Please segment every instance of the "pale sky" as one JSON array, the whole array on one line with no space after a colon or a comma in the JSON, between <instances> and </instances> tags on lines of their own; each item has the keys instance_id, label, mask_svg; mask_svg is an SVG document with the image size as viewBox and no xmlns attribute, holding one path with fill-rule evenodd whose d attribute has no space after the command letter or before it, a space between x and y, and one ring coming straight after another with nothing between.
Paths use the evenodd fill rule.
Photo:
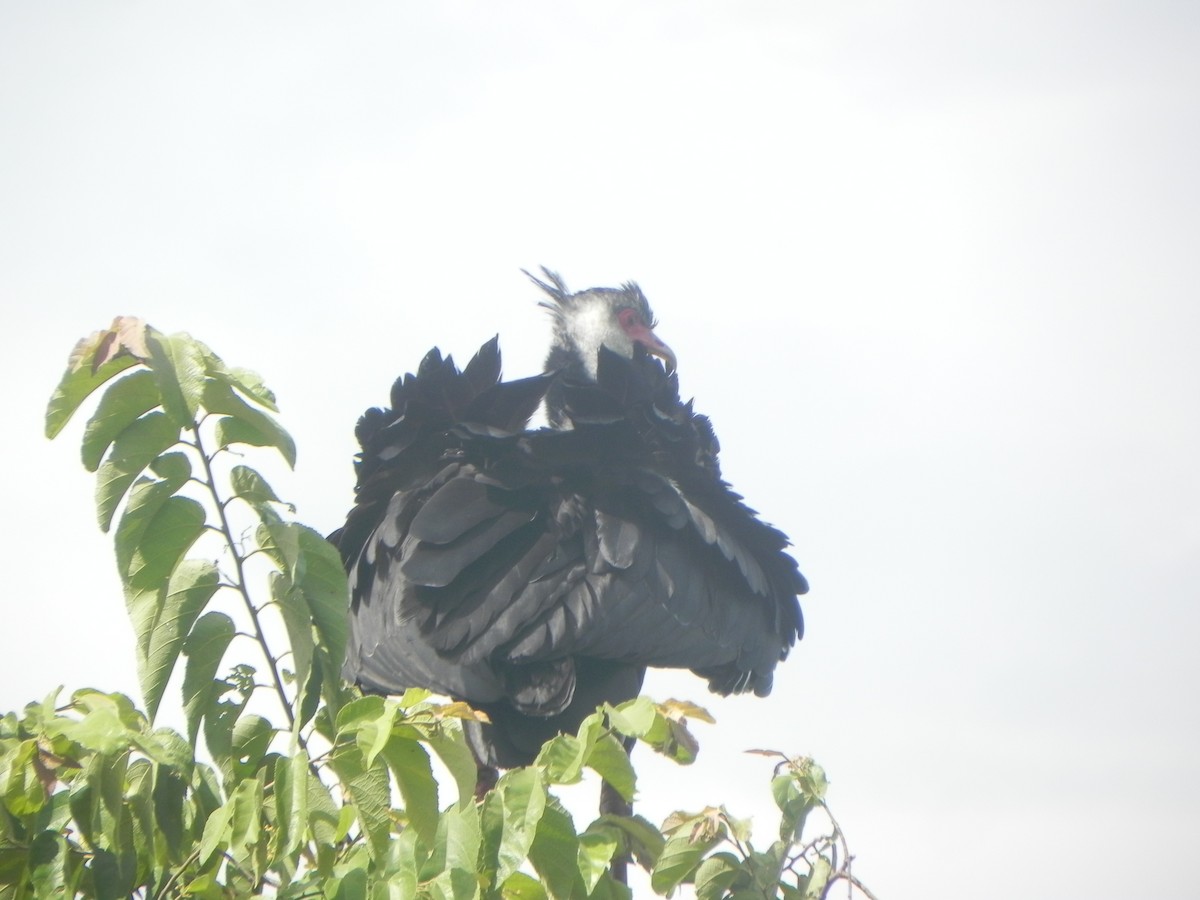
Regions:
<instances>
[{"instance_id":1,"label":"pale sky","mask_svg":"<svg viewBox=\"0 0 1200 900\"><path fill-rule=\"evenodd\" d=\"M677 770L641 754L641 811L658 820L673 808L725 803L736 814L760 814L767 844L770 762L740 752L757 746L816 756L833 779L830 796L867 884L885 898L1194 897L1194 848L1200 837L1200 652L1200 296L1200 6L1186 3L982 2L234 3L0 3L0 297L13 328L0 373L8 414L0 455L8 590L0 648L0 710L18 709L60 684L137 692L130 634L108 540L94 525L91 476L78 463L79 421L52 445L42 437L42 411L75 340L125 313L201 338L230 363L257 369L276 392L301 456L295 475L273 479L307 523L329 532L350 506L354 421L434 344L462 360L498 332L509 376L538 372L549 329L520 267L553 266L576 288L639 280L679 361L682 391L715 421L726 476L767 519L788 532L813 591L803 602L809 633L777 674L773 696L717 701L689 674L652 677L649 694L693 698L715 712L695 767Z\"/></svg>"}]
</instances>

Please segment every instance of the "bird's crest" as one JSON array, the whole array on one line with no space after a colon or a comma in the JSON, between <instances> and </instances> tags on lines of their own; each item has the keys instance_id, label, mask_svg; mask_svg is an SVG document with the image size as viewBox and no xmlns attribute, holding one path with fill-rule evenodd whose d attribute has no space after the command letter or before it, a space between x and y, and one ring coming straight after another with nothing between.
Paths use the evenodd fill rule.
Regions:
<instances>
[{"instance_id":1,"label":"bird's crest","mask_svg":"<svg viewBox=\"0 0 1200 900\"><path fill-rule=\"evenodd\" d=\"M520 270L551 299L538 302L540 307L550 310L557 318L586 296L607 296L620 295L626 305L638 310L646 324L651 328L657 327L657 322L648 301L639 285L633 281L623 282L619 288L598 287L572 293L567 287L562 277L556 272L542 265L540 268L545 280L524 269Z\"/></svg>"}]
</instances>

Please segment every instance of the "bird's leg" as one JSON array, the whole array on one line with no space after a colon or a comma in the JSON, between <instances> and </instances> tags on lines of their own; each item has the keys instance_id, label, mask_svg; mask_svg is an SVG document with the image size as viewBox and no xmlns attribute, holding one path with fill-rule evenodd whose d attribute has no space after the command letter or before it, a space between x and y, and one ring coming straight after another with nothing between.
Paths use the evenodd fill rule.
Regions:
<instances>
[{"instance_id":1,"label":"bird's leg","mask_svg":"<svg viewBox=\"0 0 1200 900\"><path fill-rule=\"evenodd\" d=\"M477 762L477 778L474 795L477 802L481 802L489 791L496 786L499 776L499 770L495 767Z\"/></svg>"},{"instance_id":2,"label":"bird's leg","mask_svg":"<svg viewBox=\"0 0 1200 900\"><path fill-rule=\"evenodd\" d=\"M631 816L633 809L632 802L626 800L608 781L602 781L600 796L599 811L601 815L616 815L626 817ZM626 852L622 851L612 859L610 866L610 876L620 884L627 885L627 871L630 855ZM626 738L623 743L627 755L631 754L633 748L636 741L632 738Z\"/></svg>"}]
</instances>

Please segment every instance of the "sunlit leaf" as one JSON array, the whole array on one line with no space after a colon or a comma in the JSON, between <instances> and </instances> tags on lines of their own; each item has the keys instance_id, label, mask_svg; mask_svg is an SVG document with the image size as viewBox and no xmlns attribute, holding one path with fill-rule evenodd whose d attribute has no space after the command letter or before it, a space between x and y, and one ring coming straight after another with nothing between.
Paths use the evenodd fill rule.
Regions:
<instances>
[{"instance_id":1,"label":"sunlit leaf","mask_svg":"<svg viewBox=\"0 0 1200 900\"><path fill-rule=\"evenodd\" d=\"M515 872L506 879L501 886L500 895L503 900L544 900L549 896L540 882L523 872Z\"/></svg>"},{"instance_id":2,"label":"sunlit leaf","mask_svg":"<svg viewBox=\"0 0 1200 900\"><path fill-rule=\"evenodd\" d=\"M103 395L85 429L81 447L82 462L88 471L96 471L110 445L122 431L147 412L161 404L161 395L153 373L146 369L128 375L111 384Z\"/></svg>"},{"instance_id":3,"label":"sunlit leaf","mask_svg":"<svg viewBox=\"0 0 1200 900\"><path fill-rule=\"evenodd\" d=\"M274 412L278 412L274 393L267 388L258 374L248 369L228 366L208 348L198 341L204 352L206 369L209 376L234 388L250 399Z\"/></svg>"},{"instance_id":4,"label":"sunlit leaf","mask_svg":"<svg viewBox=\"0 0 1200 900\"><path fill-rule=\"evenodd\" d=\"M297 851L303 842L308 816L308 755L302 748L288 757L279 758L275 765L273 788L276 813L276 832L273 839L276 859L290 856Z\"/></svg>"},{"instance_id":5,"label":"sunlit leaf","mask_svg":"<svg viewBox=\"0 0 1200 900\"><path fill-rule=\"evenodd\" d=\"M128 709L122 709L122 705L114 699L114 695L106 695L91 691L79 691L73 697L73 703L83 715L77 719L62 717L55 723L58 732L87 749L105 756L111 756L127 748L134 741L134 731L129 720Z\"/></svg>"},{"instance_id":6,"label":"sunlit leaf","mask_svg":"<svg viewBox=\"0 0 1200 900\"><path fill-rule=\"evenodd\" d=\"M719 852L707 857L697 868L695 878L696 900L721 900L725 895L726 890L732 886L739 876L747 877L739 861L734 854L727 852Z\"/></svg>"},{"instance_id":7,"label":"sunlit leaf","mask_svg":"<svg viewBox=\"0 0 1200 900\"><path fill-rule=\"evenodd\" d=\"M149 328L146 333L150 367L158 383L164 409L173 422L180 427L190 427L194 424L206 381L205 376L206 367L203 348L188 335L183 333L168 336Z\"/></svg>"},{"instance_id":8,"label":"sunlit leaf","mask_svg":"<svg viewBox=\"0 0 1200 900\"><path fill-rule=\"evenodd\" d=\"M588 748L584 742L574 735L559 734L544 744L534 764L544 770L547 781L553 784L575 784L581 779Z\"/></svg>"},{"instance_id":9,"label":"sunlit leaf","mask_svg":"<svg viewBox=\"0 0 1200 900\"><path fill-rule=\"evenodd\" d=\"M232 826L235 809L235 799L231 798L209 817L205 824L197 852L198 862L202 865L206 865L214 853L229 846L232 835Z\"/></svg>"},{"instance_id":10,"label":"sunlit leaf","mask_svg":"<svg viewBox=\"0 0 1200 900\"><path fill-rule=\"evenodd\" d=\"M48 438L55 438L86 398L103 384L148 356L144 338L146 324L132 317L117 317L108 330L96 332L80 340L70 354L67 367L49 402L45 419L45 433Z\"/></svg>"},{"instance_id":11,"label":"sunlit leaf","mask_svg":"<svg viewBox=\"0 0 1200 900\"><path fill-rule=\"evenodd\" d=\"M359 823L367 837L372 857L378 859L386 852L390 831L390 793L386 767L379 761L368 768L362 754L354 744L344 744L334 749L329 760L332 768L346 788L350 800L354 805Z\"/></svg>"},{"instance_id":12,"label":"sunlit leaf","mask_svg":"<svg viewBox=\"0 0 1200 900\"><path fill-rule=\"evenodd\" d=\"M295 467L296 449L292 438L271 415L252 407L234 393L228 384L212 379L207 379L203 393L203 404L207 411L224 416L217 422L217 441L219 446L224 447L234 443L241 443L253 446L272 446L279 450L290 467Z\"/></svg>"},{"instance_id":13,"label":"sunlit leaf","mask_svg":"<svg viewBox=\"0 0 1200 900\"><path fill-rule=\"evenodd\" d=\"M132 547L125 565L120 571L128 595L150 591L160 594L168 578L203 531L205 523L205 510L199 503L191 498L175 496L162 499L144 529L140 531L138 544ZM140 489L148 483L143 481L134 490L141 494L151 493ZM139 633L139 638L145 641L147 635Z\"/></svg>"},{"instance_id":14,"label":"sunlit leaf","mask_svg":"<svg viewBox=\"0 0 1200 900\"><path fill-rule=\"evenodd\" d=\"M610 833L593 832L579 835L578 860L578 868L586 890L590 894L609 866L620 844Z\"/></svg>"},{"instance_id":15,"label":"sunlit leaf","mask_svg":"<svg viewBox=\"0 0 1200 900\"><path fill-rule=\"evenodd\" d=\"M781 812L779 832L780 839L790 842L799 838L802 833L808 813L814 808L813 803L801 793L792 774L783 774L772 779L771 788L774 799Z\"/></svg>"},{"instance_id":16,"label":"sunlit leaf","mask_svg":"<svg viewBox=\"0 0 1200 900\"><path fill-rule=\"evenodd\" d=\"M47 798L47 791L36 771L36 762L38 755L37 741L30 739L21 742L16 750L7 759L7 778L3 786L3 805L14 815L20 817L34 813L41 809Z\"/></svg>"},{"instance_id":17,"label":"sunlit leaf","mask_svg":"<svg viewBox=\"0 0 1200 900\"><path fill-rule=\"evenodd\" d=\"M223 656L234 636L236 630L232 619L223 613L209 612L202 616L194 625L183 643L183 652L187 658L183 688L183 697L190 741L194 744L199 731L200 723L219 695L214 679Z\"/></svg>"},{"instance_id":18,"label":"sunlit leaf","mask_svg":"<svg viewBox=\"0 0 1200 900\"><path fill-rule=\"evenodd\" d=\"M256 772L267 751L276 731L270 721L258 715L248 714L239 717L233 728L231 747L237 774L243 778L248 778Z\"/></svg>"},{"instance_id":19,"label":"sunlit leaf","mask_svg":"<svg viewBox=\"0 0 1200 900\"><path fill-rule=\"evenodd\" d=\"M510 770L500 778L494 790L500 799L503 813L503 824L497 855L498 871L497 878L503 881L524 862L537 835L538 827L546 808L547 794L537 767Z\"/></svg>"},{"instance_id":20,"label":"sunlit leaf","mask_svg":"<svg viewBox=\"0 0 1200 900\"><path fill-rule=\"evenodd\" d=\"M263 786L260 779L247 777L240 781L234 791L231 800L233 807L228 838L230 852L257 875L258 871L254 851L262 833Z\"/></svg>"},{"instance_id":21,"label":"sunlit leaf","mask_svg":"<svg viewBox=\"0 0 1200 900\"><path fill-rule=\"evenodd\" d=\"M619 816L606 813L590 826L588 831L601 830L608 834L610 831L620 833L623 845L644 867L652 868L656 863L665 844L665 840L660 830L642 816Z\"/></svg>"},{"instance_id":22,"label":"sunlit leaf","mask_svg":"<svg viewBox=\"0 0 1200 900\"><path fill-rule=\"evenodd\" d=\"M583 886L578 864L579 842L573 822L567 812L555 804L547 804L538 822L535 838L529 852L529 858L551 896L557 900L565 900L570 897L577 884Z\"/></svg>"},{"instance_id":23,"label":"sunlit leaf","mask_svg":"<svg viewBox=\"0 0 1200 900\"><path fill-rule=\"evenodd\" d=\"M632 801L636 790L636 775L629 756L623 745L615 736L608 734L599 739L592 748L587 758L587 766L595 771L627 801Z\"/></svg>"},{"instance_id":24,"label":"sunlit leaf","mask_svg":"<svg viewBox=\"0 0 1200 900\"><path fill-rule=\"evenodd\" d=\"M657 705L659 710L670 719L677 720L687 718L696 719L711 724L715 724L715 719L706 709L691 702L674 699L669 699Z\"/></svg>"},{"instance_id":25,"label":"sunlit leaf","mask_svg":"<svg viewBox=\"0 0 1200 900\"><path fill-rule=\"evenodd\" d=\"M306 819L313 838L320 845L328 846L333 844L339 829L339 808L334 802L328 787L309 771L305 776L308 814Z\"/></svg>"},{"instance_id":26,"label":"sunlit leaf","mask_svg":"<svg viewBox=\"0 0 1200 900\"><path fill-rule=\"evenodd\" d=\"M339 670L343 659L348 627L346 612L349 594L347 578L338 551L313 529L294 523L283 523L275 525L262 525L257 532L260 546L279 563L294 585L300 589L309 607L309 612L333 663Z\"/></svg>"},{"instance_id":27,"label":"sunlit leaf","mask_svg":"<svg viewBox=\"0 0 1200 900\"><path fill-rule=\"evenodd\" d=\"M166 501L186 484L191 474L191 464L184 453L167 453L153 462L152 471L158 478L139 478L130 492L130 497L117 528L114 541L118 570L124 582L128 584L131 572L135 571L134 556L138 554L147 529Z\"/></svg>"},{"instance_id":28,"label":"sunlit leaf","mask_svg":"<svg viewBox=\"0 0 1200 900\"><path fill-rule=\"evenodd\" d=\"M67 882L67 866L69 854L67 843L63 835L50 831L42 831L30 842L28 860L29 878L34 890L34 896L40 899L66 895Z\"/></svg>"},{"instance_id":29,"label":"sunlit leaf","mask_svg":"<svg viewBox=\"0 0 1200 900\"><path fill-rule=\"evenodd\" d=\"M436 879L437 886L455 900L467 900L479 896L480 884L477 872L481 838L479 815L477 806L470 805L450 807L440 818L436 841L439 859L442 864L442 875Z\"/></svg>"},{"instance_id":30,"label":"sunlit leaf","mask_svg":"<svg viewBox=\"0 0 1200 900\"><path fill-rule=\"evenodd\" d=\"M646 736L654 726L661 715L652 701L645 697L639 697L614 707L605 708L613 727L624 735L641 738Z\"/></svg>"},{"instance_id":31,"label":"sunlit leaf","mask_svg":"<svg viewBox=\"0 0 1200 900\"><path fill-rule=\"evenodd\" d=\"M155 715L186 638L201 613L219 587L219 575L215 565L207 560L183 560L170 575L165 596L157 611L157 615L144 635L138 634L139 676L147 710L151 718Z\"/></svg>"},{"instance_id":32,"label":"sunlit leaf","mask_svg":"<svg viewBox=\"0 0 1200 900\"><path fill-rule=\"evenodd\" d=\"M124 430L113 443L109 456L99 468L97 475L96 499L98 520L102 530L108 531L115 510L133 482L154 460L177 442L180 436L180 429L163 412L151 412L138 419Z\"/></svg>"},{"instance_id":33,"label":"sunlit leaf","mask_svg":"<svg viewBox=\"0 0 1200 900\"><path fill-rule=\"evenodd\" d=\"M292 584L290 577L284 573L272 572L269 578L269 588L277 609L284 623L292 653L291 667L299 688L295 704L298 710L306 706L307 694L311 694L314 687L319 691L320 684L312 685L310 677L315 644L309 606L301 590Z\"/></svg>"},{"instance_id":34,"label":"sunlit leaf","mask_svg":"<svg viewBox=\"0 0 1200 900\"><path fill-rule=\"evenodd\" d=\"M449 771L456 784L460 803L473 802L478 771L475 760L463 737L462 726L457 722L450 720L440 723L437 729L427 739L428 744Z\"/></svg>"},{"instance_id":35,"label":"sunlit leaf","mask_svg":"<svg viewBox=\"0 0 1200 900\"><path fill-rule=\"evenodd\" d=\"M355 721L354 728L355 740L364 757L365 764L369 766L373 764L378 754L384 750L392 736L392 731L398 709L386 701L378 707L378 715L373 717L360 717Z\"/></svg>"},{"instance_id":36,"label":"sunlit leaf","mask_svg":"<svg viewBox=\"0 0 1200 900\"><path fill-rule=\"evenodd\" d=\"M187 783L179 774L165 766L159 765L154 775L153 796L154 810L159 832L162 836L170 861L178 863L190 849L185 850L184 840L185 828L185 808L187 793Z\"/></svg>"},{"instance_id":37,"label":"sunlit leaf","mask_svg":"<svg viewBox=\"0 0 1200 900\"><path fill-rule=\"evenodd\" d=\"M400 790L406 813L410 822L423 840L431 840L435 837L438 820L438 785L433 773L429 755L420 743L397 735L392 735L383 750L383 756Z\"/></svg>"},{"instance_id":38,"label":"sunlit leaf","mask_svg":"<svg viewBox=\"0 0 1200 900\"><path fill-rule=\"evenodd\" d=\"M829 860L821 855L812 865L803 894L805 900L821 900L825 895L825 890L832 872L832 866Z\"/></svg>"},{"instance_id":39,"label":"sunlit leaf","mask_svg":"<svg viewBox=\"0 0 1200 900\"><path fill-rule=\"evenodd\" d=\"M651 874L651 886L657 893L664 894L691 878L705 854L716 844L719 838L712 836L697 835L695 839L691 833L680 833L668 839Z\"/></svg>"},{"instance_id":40,"label":"sunlit leaf","mask_svg":"<svg viewBox=\"0 0 1200 900\"><path fill-rule=\"evenodd\" d=\"M235 496L247 503L257 510L261 511L268 508L267 504L281 502L275 492L259 472L249 467L241 464L233 467L230 473L230 481Z\"/></svg>"}]
</instances>

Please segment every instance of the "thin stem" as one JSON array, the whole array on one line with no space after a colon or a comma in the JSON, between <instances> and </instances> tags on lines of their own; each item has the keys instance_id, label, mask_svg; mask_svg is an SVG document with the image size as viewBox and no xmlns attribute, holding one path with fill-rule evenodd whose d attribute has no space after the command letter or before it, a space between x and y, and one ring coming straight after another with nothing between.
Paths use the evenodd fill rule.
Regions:
<instances>
[{"instance_id":1,"label":"thin stem","mask_svg":"<svg viewBox=\"0 0 1200 900\"><path fill-rule=\"evenodd\" d=\"M272 655L255 606L249 594L243 560L237 549L237 545L223 504L217 490L215 477L209 456L204 450L198 424L193 429L195 444L204 467L206 478L205 483L215 504L220 525L219 529L232 552L236 574L234 588L241 597L254 628L254 637L260 647L267 662L274 688L285 714L290 730L295 730L295 716L275 660ZM298 735L300 746L305 747L303 737Z\"/></svg>"}]
</instances>

